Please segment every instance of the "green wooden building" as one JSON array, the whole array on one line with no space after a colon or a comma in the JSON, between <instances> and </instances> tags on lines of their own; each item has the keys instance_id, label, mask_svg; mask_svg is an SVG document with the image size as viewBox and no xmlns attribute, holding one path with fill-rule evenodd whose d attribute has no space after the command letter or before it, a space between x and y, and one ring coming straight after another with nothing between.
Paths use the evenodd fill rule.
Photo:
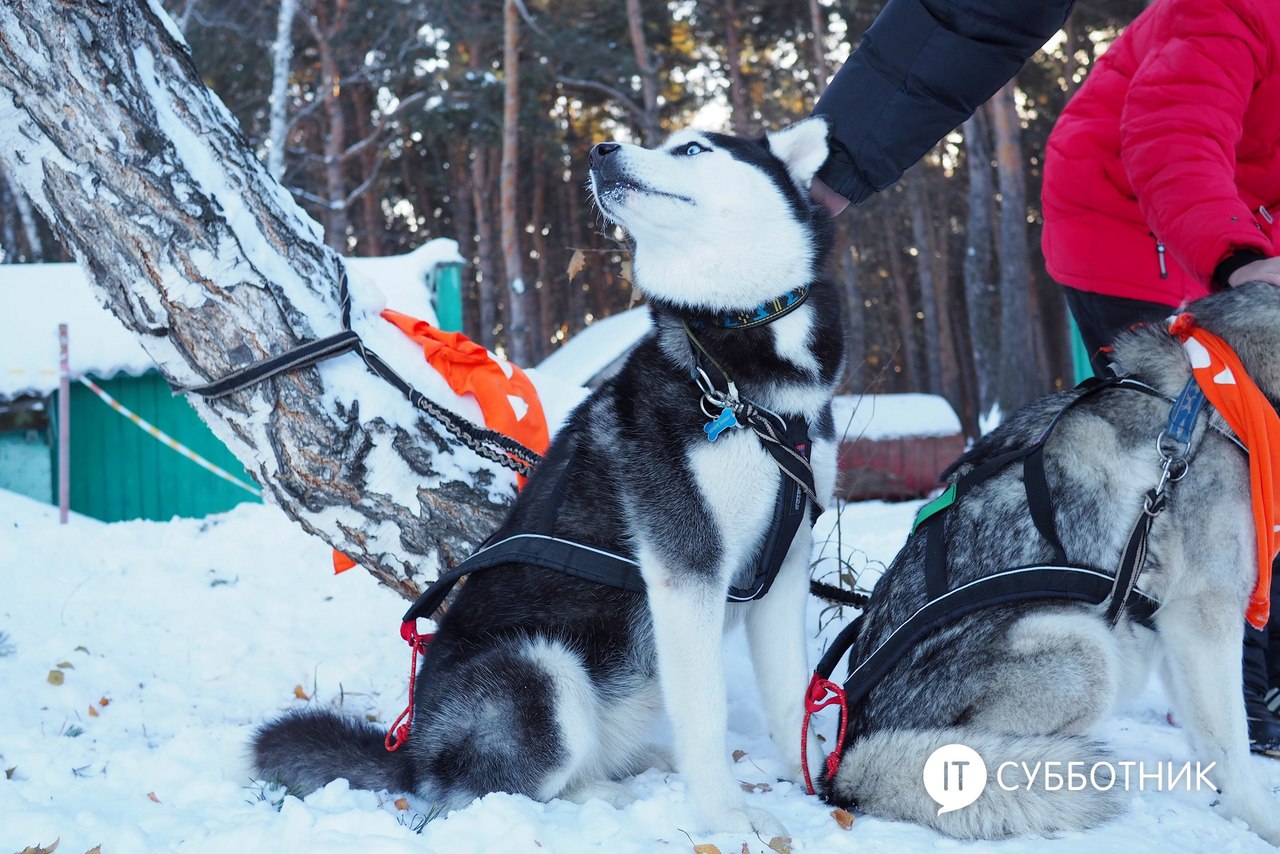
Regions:
<instances>
[{"instance_id":1,"label":"green wooden building","mask_svg":"<svg viewBox=\"0 0 1280 854\"><path fill-rule=\"evenodd\" d=\"M175 396L130 332L96 301L80 268L73 264L0 265L0 317L5 321L0 336L0 488L57 504L59 324L68 324L70 376L86 376L122 405L209 462L246 484L254 484L242 465L200 419L185 398ZM104 521L205 516L260 498L208 471L163 443L103 401L85 385L73 379L70 388L70 509ZM460 323L460 258L455 241L438 238L403 256L348 260L357 286L376 285L388 306L431 320L437 306L443 323Z\"/></svg>"}]
</instances>

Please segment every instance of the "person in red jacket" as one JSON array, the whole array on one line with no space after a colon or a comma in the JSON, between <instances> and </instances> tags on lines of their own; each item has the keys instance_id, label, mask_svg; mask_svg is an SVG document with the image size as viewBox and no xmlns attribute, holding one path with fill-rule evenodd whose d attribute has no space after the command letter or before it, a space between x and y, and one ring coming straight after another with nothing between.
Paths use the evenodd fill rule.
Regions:
<instances>
[{"instance_id":1,"label":"person in red jacket","mask_svg":"<svg viewBox=\"0 0 1280 854\"><path fill-rule=\"evenodd\" d=\"M1042 244L1047 270L1062 286L1097 374L1105 373L1109 343L1117 333L1137 323L1161 320L1182 303L1246 281L1261 280L1280 286L1280 266L1274 210L1280 214L1280 2L1276 0L1155 0L1109 48L1063 112L1049 138L1044 166ZM1268 632L1246 628L1244 678L1252 747L1257 751L1280 756L1280 718L1265 700L1280 697L1275 687L1280 666L1280 620L1274 618Z\"/></svg>"}]
</instances>

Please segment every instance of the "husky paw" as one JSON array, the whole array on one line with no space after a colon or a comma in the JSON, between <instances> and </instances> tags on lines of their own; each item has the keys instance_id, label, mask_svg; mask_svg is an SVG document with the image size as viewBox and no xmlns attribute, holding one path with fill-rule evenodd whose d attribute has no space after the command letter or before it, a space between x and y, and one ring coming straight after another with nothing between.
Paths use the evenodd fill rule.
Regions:
<instances>
[{"instance_id":1,"label":"husky paw","mask_svg":"<svg viewBox=\"0 0 1280 854\"><path fill-rule=\"evenodd\" d=\"M1227 819L1238 818L1246 823L1251 831L1273 846L1280 847L1280 821L1270 815L1268 811L1235 804L1225 798L1216 805L1219 812Z\"/></svg>"},{"instance_id":2,"label":"husky paw","mask_svg":"<svg viewBox=\"0 0 1280 854\"><path fill-rule=\"evenodd\" d=\"M770 813L759 808L743 807L721 811L715 816L709 816L706 824L715 833L755 833L765 839L782 836L786 838L789 834L784 825Z\"/></svg>"}]
</instances>

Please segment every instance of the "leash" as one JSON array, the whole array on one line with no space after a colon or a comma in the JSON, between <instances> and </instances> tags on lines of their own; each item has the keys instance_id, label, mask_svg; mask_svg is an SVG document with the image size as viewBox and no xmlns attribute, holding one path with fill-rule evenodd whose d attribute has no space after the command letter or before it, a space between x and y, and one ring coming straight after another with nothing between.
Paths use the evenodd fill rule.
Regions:
<instances>
[{"instance_id":1,"label":"leash","mask_svg":"<svg viewBox=\"0 0 1280 854\"><path fill-rule=\"evenodd\" d=\"M194 393L211 400L221 398L281 374L315 365L322 361L350 352L358 354L370 371L397 389L413 406L438 422L461 443L483 458L528 477L541 459L540 455L507 436L480 426L433 402L417 390L368 347L350 325L351 303L348 277L341 256L335 256L342 330L332 335L304 344L273 357L258 360L234 370L222 378L201 385L177 387L175 393Z\"/></svg>"},{"instance_id":2,"label":"leash","mask_svg":"<svg viewBox=\"0 0 1280 854\"><path fill-rule=\"evenodd\" d=\"M703 428L709 441L714 442L725 430L750 428L763 442L784 476L789 477L811 502L815 513L820 515L822 506L816 494L812 466L806 455L798 451L779 434L779 426L786 432L787 422L779 415L740 396L736 384L726 370L714 357L694 332L689 322L681 321L684 331L695 351L695 357L699 354L713 366L723 379L726 390L721 391L701 367L695 364L693 378L702 394L699 406L710 421ZM788 306L788 312L801 303ZM718 414L707 409L720 409Z\"/></svg>"}]
</instances>

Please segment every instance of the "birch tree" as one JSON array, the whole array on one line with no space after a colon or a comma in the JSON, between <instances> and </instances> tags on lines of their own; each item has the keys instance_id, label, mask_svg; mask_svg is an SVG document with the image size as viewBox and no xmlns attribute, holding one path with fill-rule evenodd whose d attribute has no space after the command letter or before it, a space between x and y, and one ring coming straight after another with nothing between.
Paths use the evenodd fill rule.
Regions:
<instances>
[{"instance_id":1,"label":"birch tree","mask_svg":"<svg viewBox=\"0 0 1280 854\"><path fill-rule=\"evenodd\" d=\"M222 104L202 84L180 34L156 4L142 0L26 0L0 8L0 158L10 179L31 198L59 239L85 267L97 297L134 333L167 379L176 386L198 384L338 330L334 253L325 246L321 230L266 173ZM455 442L349 354L317 368L283 374L217 401L191 398L196 409L290 518L346 553L402 595L412 596L441 569L465 557L495 526L513 494L512 479ZM408 377L427 393L440 392L439 378L384 328L357 281L356 329Z\"/></svg>"}]
</instances>

